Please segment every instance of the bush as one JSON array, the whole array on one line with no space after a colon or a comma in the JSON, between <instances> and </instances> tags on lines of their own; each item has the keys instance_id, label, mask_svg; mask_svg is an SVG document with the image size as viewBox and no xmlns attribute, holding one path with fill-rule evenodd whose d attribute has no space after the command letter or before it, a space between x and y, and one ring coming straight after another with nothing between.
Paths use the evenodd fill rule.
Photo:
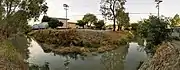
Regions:
<instances>
[{"instance_id":1,"label":"bush","mask_svg":"<svg viewBox=\"0 0 180 70\"><path fill-rule=\"evenodd\" d=\"M113 44L117 45L122 44L118 42L120 41L116 41L120 38L119 37L117 38L113 38L117 40L111 40L109 33L107 34L103 32L89 31L85 31L69 30L37 30L39 31L31 32L30 35L31 35L38 41L42 43L50 44L48 45L54 44L58 47L63 46L65 47L74 46L86 47L91 48L97 48L103 46L109 45L113 45ZM130 35L126 35L125 37L130 38ZM122 41L126 41L128 40L124 40ZM115 42L117 43L113 43L113 41Z\"/></svg>"},{"instance_id":2,"label":"bush","mask_svg":"<svg viewBox=\"0 0 180 70\"><path fill-rule=\"evenodd\" d=\"M153 49L157 47L154 46L158 46L157 45L162 43L163 41L167 41L169 38L171 31L167 28L169 24L168 20L163 18L159 18L155 16L149 16L149 19L144 20L140 22L139 21L138 32L140 35L140 36L146 38L148 43L146 49L148 49L154 51Z\"/></svg>"},{"instance_id":3,"label":"bush","mask_svg":"<svg viewBox=\"0 0 180 70\"><path fill-rule=\"evenodd\" d=\"M60 21L56 19L50 19L50 21L48 23L49 27L53 28L57 28L59 26L63 26L63 23L62 22L58 22Z\"/></svg>"}]
</instances>

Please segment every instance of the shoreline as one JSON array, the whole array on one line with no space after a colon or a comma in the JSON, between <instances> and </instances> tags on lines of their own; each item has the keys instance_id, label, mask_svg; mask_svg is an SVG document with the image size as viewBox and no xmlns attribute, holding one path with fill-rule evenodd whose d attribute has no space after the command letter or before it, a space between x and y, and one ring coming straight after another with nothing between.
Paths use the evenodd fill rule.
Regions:
<instances>
[{"instance_id":1,"label":"shoreline","mask_svg":"<svg viewBox=\"0 0 180 70\"><path fill-rule=\"evenodd\" d=\"M69 47L53 48L51 47L53 46L47 47L50 45L45 44L44 43L42 47L45 52L53 52L59 54L68 54L75 53L79 54L86 55L86 53L93 53L93 52L97 53L101 53L114 50L120 47L116 46L111 47L107 46L103 46L98 48L94 48L82 47L73 46Z\"/></svg>"},{"instance_id":2,"label":"shoreline","mask_svg":"<svg viewBox=\"0 0 180 70\"><path fill-rule=\"evenodd\" d=\"M60 54L76 53L81 54L94 52L98 53L102 53L104 52L113 50L124 45L128 44L128 42L132 39L132 35L128 32L123 31L121 32L115 32L107 31L102 32L94 31L87 31L69 30L65 31L51 30L40 30L31 34L30 36L32 36L34 40L36 40L41 46L44 50L46 52L52 52L50 51ZM64 42L63 44L59 44L59 42ZM70 37L71 38L66 38L66 37ZM65 37L63 36L64 34L65 36ZM47 38L49 39L44 39ZM54 43L56 44L51 44ZM69 45L71 46L66 46ZM65 42L65 46L64 44ZM67 35L69 36L66 36Z\"/></svg>"}]
</instances>

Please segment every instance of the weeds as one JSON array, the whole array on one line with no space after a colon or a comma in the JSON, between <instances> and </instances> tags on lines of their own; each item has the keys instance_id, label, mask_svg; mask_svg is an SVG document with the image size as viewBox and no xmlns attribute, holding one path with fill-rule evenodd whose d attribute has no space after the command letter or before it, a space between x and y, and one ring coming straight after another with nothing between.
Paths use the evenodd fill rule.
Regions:
<instances>
[{"instance_id":1,"label":"weeds","mask_svg":"<svg viewBox=\"0 0 180 70\"><path fill-rule=\"evenodd\" d=\"M74 30L54 30L49 29L45 30L39 30L29 33L29 35L33 36L38 42L43 43L50 45L56 45L52 48L51 46L50 49L52 49L54 48L57 53L58 49L57 51L58 48L61 52L63 47L65 47L63 48L74 49L70 47L77 47L76 49L80 49L84 48L89 51L91 51L95 50L104 52L104 51L108 50L112 50L118 46L122 45L126 45L129 41L129 39L132 39L132 35L131 35L127 32L118 32L104 31L100 32L96 31ZM79 52L83 51L81 50L77 51ZM70 52L74 51L73 50L72 51L68 51ZM62 49L59 49L60 47ZM65 51L69 52L66 50L65 50Z\"/></svg>"}]
</instances>

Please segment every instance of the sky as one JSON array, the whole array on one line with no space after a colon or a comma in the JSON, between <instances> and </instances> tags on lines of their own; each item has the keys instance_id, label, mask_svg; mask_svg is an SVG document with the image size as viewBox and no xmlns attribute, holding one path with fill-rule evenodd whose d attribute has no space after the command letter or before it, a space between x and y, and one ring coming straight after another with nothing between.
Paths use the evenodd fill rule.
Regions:
<instances>
[{"instance_id":1,"label":"sky","mask_svg":"<svg viewBox=\"0 0 180 70\"><path fill-rule=\"evenodd\" d=\"M98 18L99 19L103 19L102 15L99 15L102 13L98 10L100 10L100 4L101 0L46 0L47 3L49 8L47 14L48 16L53 17L61 18L65 18L65 11L63 5L63 4L67 4L69 5L68 16L70 22L76 22L77 20L81 20L84 14L85 15L87 13L91 13L96 15ZM132 14L135 13L153 13L155 14L153 15L158 15L154 13L158 13L157 12L156 3L154 1L156 0L127 0L125 7L126 8L126 12L128 12L130 13L129 18L130 16L130 21L131 23L136 22L144 18L149 18L147 17L151 14ZM172 17L176 14L180 14L180 9L178 4L180 4L180 0L163 0L162 4L161 2L160 5L160 14L168 17Z\"/></svg>"}]
</instances>

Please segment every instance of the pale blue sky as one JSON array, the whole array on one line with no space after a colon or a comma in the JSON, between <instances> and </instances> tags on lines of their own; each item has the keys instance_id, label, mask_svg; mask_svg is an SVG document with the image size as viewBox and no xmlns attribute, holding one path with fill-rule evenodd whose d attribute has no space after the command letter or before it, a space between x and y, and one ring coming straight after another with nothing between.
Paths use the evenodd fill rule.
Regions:
<instances>
[{"instance_id":1,"label":"pale blue sky","mask_svg":"<svg viewBox=\"0 0 180 70\"><path fill-rule=\"evenodd\" d=\"M68 12L68 17L70 20L71 21L76 22L74 21L82 19L83 15L87 13L100 14L101 14L100 9L100 1L102 0L46 0L48 4L49 8L47 14L52 17L58 17L62 18L65 17L65 11L63 7L64 2L70 6ZM154 0L127 0L125 7L126 7L126 12L135 13L157 13L157 9ZM174 16L177 12L179 15L180 11L180 8L178 8L180 5L180 0L163 0L163 1L160 5L160 9L161 15L170 16ZM147 18L149 14L130 14L130 16L131 22L135 22L142 19L143 18ZM101 15L96 15L99 19L103 19Z\"/></svg>"}]
</instances>

